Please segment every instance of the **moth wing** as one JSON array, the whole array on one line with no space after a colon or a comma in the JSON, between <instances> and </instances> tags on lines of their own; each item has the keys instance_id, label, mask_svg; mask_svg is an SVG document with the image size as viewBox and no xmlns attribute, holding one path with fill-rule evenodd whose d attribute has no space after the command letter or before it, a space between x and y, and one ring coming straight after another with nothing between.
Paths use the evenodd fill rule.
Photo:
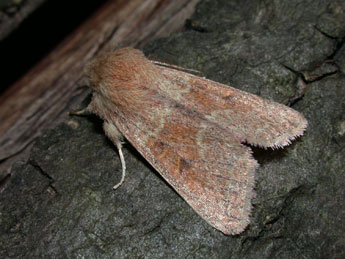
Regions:
<instances>
[{"instance_id":1,"label":"moth wing","mask_svg":"<svg viewBox=\"0 0 345 259\"><path fill-rule=\"evenodd\" d=\"M117 129L111 132L110 127L105 127L106 134L118 145L118 129L144 157L171 185L191 206L194 210L210 224L226 234L236 234L242 232L249 222L249 216L253 194L254 174L257 164L251 155L250 149L240 143L245 141L249 143L266 147L271 146L283 146L289 144L290 140L302 134L307 124L306 120L297 112L287 107L225 85L169 68L155 66L138 51L125 48L99 59L89 67L89 79L95 87L92 101L89 109L102 117L106 123Z\"/></svg>"},{"instance_id":2,"label":"moth wing","mask_svg":"<svg viewBox=\"0 0 345 259\"><path fill-rule=\"evenodd\" d=\"M174 89L164 89L167 95L172 96L177 102L202 115L207 120L216 124L232 133L240 141L263 147L281 147L289 144L296 137L302 135L307 126L307 122L303 115L292 109L286 106L234 88L229 86L187 73L170 68L161 66L157 66L167 81L173 82Z\"/></svg>"},{"instance_id":3,"label":"moth wing","mask_svg":"<svg viewBox=\"0 0 345 259\"><path fill-rule=\"evenodd\" d=\"M205 121L193 116L184 110L168 105L164 102L154 115L155 119L138 121L138 119L132 120L130 114L125 118L119 118L117 126L124 136L185 200L195 211L211 225L227 234L237 234L243 231L248 224L251 205L251 199L253 195L254 173L257 166L256 161L252 158L250 149L242 144L229 133Z\"/></svg>"}]
</instances>

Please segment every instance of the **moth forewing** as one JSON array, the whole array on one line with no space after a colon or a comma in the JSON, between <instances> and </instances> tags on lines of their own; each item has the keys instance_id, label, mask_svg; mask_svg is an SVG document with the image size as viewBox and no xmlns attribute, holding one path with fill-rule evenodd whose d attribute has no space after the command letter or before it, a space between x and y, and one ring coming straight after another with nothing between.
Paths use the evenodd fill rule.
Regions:
<instances>
[{"instance_id":1,"label":"moth forewing","mask_svg":"<svg viewBox=\"0 0 345 259\"><path fill-rule=\"evenodd\" d=\"M104 129L107 135L118 148L123 166L123 181L125 170L125 164L121 149L122 136L124 136L185 200L195 211L211 225L226 234L239 234L248 226L254 186L255 169L259 166L252 156L250 148L240 142L245 142L265 147L282 147L304 132L307 122L302 115L288 107L213 81L170 68L158 66L149 61L139 50L124 48L103 55L89 64L87 72L94 93L89 109L105 120Z\"/></svg>"}]
</instances>

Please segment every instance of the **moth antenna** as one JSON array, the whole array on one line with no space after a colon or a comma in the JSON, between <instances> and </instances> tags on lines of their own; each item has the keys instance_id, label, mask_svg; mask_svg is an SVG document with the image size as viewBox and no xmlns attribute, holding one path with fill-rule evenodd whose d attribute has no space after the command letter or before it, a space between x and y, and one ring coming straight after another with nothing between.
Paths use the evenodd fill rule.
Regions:
<instances>
[{"instance_id":1,"label":"moth antenna","mask_svg":"<svg viewBox=\"0 0 345 259\"><path fill-rule=\"evenodd\" d=\"M115 190L121 186L124 181L126 173L126 166L125 161L122 150L122 146L121 143L117 143L117 147L119 152L120 159L122 167L122 176L120 182L113 186L114 191Z\"/></svg>"},{"instance_id":2,"label":"moth antenna","mask_svg":"<svg viewBox=\"0 0 345 259\"><path fill-rule=\"evenodd\" d=\"M177 70L189 72L193 72L198 74L202 74L203 73L197 70L192 69L179 66L166 63L154 60L151 60L152 63L156 65L165 67L170 68Z\"/></svg>"}]
</instances>

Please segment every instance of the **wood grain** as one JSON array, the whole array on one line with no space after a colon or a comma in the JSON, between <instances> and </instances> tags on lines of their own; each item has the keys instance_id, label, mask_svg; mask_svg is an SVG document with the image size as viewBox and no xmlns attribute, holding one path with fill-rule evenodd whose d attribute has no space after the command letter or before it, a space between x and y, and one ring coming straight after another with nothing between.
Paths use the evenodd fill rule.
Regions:
<instances>
[{"instance_id":1,"label":"wood grain","mask_svg":"<svg viewBox=\"0 0 345 259\"><path fill-rule=\"evenodd\" d=\"M78 102L86 96L86 90L80 87L83 83L83 71L85 64L99 52L121 46L129 46L140 47L152 39L168 35L172 32L182 29L185 21L191 15L198 0L189 1L157 0L134 0L130 1L118 0L108 2L98 10L83 24L61 43L45 58L34 67L22 78L9 88L0 98L0 162L0 179L4 176L14 162L27 157L28 152L34 140L46 129L54 126L66 117L66 112L72 104Z\"/></svg>"}]
</instances>

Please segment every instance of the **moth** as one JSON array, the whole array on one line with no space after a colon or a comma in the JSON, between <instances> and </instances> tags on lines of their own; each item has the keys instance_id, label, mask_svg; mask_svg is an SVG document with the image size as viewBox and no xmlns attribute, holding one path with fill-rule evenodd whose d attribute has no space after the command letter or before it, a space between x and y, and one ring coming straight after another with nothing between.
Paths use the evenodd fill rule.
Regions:
<instances>
[{"instance_id":1,"label":"moth","mask_svg":"<svg viewBox=\"0 0 345 259\"><path fill-rule=\"evenodd\" d=\"M184 199L199 215L211 225L225 234L237 234L242 232L249 223L254 184L255 172L258 164L252 156L250 148L242 143L248 143L255 146L279 148L287 145L298 136L302 135L308 125L303 115L288 107L231 87L169 67L161 66L147 59L140 50L129 48L122 48L100 56L88 64L86 73L92 88L92 100L85 110L96 114L104 120L104 131L109 138L118 148L122 166L122 179L114 188L123 183L126 169L122 148L123 138L127 139L140 153Z\"/></svg>"}]
</instances>

